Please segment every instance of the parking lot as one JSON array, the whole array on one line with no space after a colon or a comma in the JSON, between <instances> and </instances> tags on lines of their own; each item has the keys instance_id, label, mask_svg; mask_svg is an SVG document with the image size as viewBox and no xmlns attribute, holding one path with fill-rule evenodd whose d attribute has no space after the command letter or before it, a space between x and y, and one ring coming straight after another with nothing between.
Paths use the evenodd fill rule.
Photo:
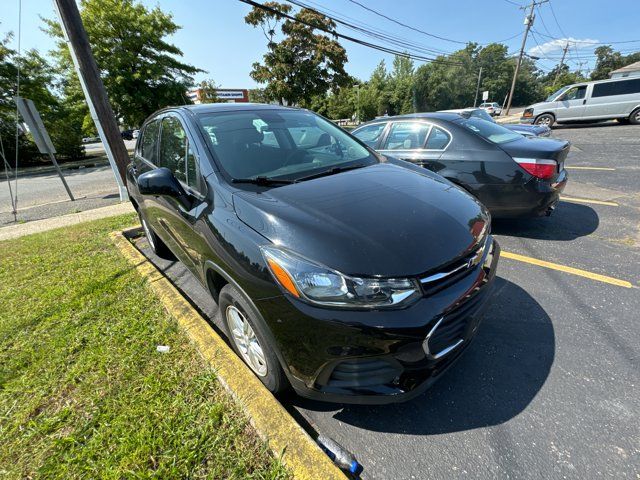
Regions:
<instances>
[{"instance_id":1,"label":"parking lot","mask_svg":"<svg viewBox=\"0 0 640 480\"><path fill-rule=\"evenodd\" d=\"M408 403L385 406L346 406L289 398L283 400L300 422L332 438L354 453L363 466L362 479L480 478L640 478L640 334L637 326L640 315L640 128L611 122L600 125L557 127L552 135L573 142L566 164L571 176L562 201L551 218L494 222L493 231L504 252L499 268L496 291L476 340L463 357L430 391ZM214 323L217 307L184 267L151 257ZM149 255L145 239L137 245Z\"/></svg>"}]
</instances>

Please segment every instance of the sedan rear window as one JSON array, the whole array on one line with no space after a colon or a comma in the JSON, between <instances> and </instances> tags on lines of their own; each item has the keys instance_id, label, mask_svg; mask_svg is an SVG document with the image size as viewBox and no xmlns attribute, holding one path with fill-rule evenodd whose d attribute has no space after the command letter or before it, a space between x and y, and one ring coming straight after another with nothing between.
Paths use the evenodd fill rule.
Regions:
<instances>
[{"instance_id":1,"label":"sedan rear window","mask_svg":"<svg viewBox=\"0 0 640 480\"><path fill-rule=\"evenodd\" d=\"M376 163L377 159L362 145L348 134L330 122L310 112L293 110L262 110L238 111L201 114L199 120L210 141L221 168L234 179L241 179L263 177L293 180L337 167L346 167L350 165L365 165Z\"/></svg>"},{"instance_id":2,"label":"sedan rear window","mask_svg":"<svg viewBox=\"0 0 640 480\"><path fill-rule=\"evenodd\" d=\"M476 117L472 117L467 119L461 118L458 122L459 124L472 131L478 135L496 144L502 144L522 138L522 135L514 132L496 123L490 122Z\"/></svg>"}]
</instances>

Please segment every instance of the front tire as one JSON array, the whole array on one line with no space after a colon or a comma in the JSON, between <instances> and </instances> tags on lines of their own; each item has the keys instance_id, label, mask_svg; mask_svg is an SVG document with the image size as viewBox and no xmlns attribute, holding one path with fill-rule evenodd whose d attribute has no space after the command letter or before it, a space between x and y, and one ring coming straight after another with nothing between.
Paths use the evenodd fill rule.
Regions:
<instances>
[{"instance_id":1,"label":"front tire","mask_svg":"<svg viewBox=\"0 0 640 480\"><path fill-rule=\"evenodd\" d=\"M631 114L629 118L629 122L634 125L639 125L640 123L640 108L636 108Z\"/></svg>"},{"instance_id":2,"label":"front tire","mask_svg":"<svg viewBox=\"0 0 640 480\"><path fill-rule=\"evenodd\" d=\"M153 230L149 225L143 214L138 209L138 215L144 231L146 237L150 247L154 253L159 257L166 260L175 260L176 258L167 246Z\"/></svg>"},{"instance_id":3,"label":"front tire","mask_svg":"<svg viewBox=\"0 0 640 480\"><path fill-rule=\"evenodd\" d=\"M270 341L266 326L259 314L237 289L232 284L226 284L220 292L219 301L220 311L232 348L269 390L274 394L279 393L287 389L288 383Z\"/></svg>"},{"instance_id":4,"label":"front tire","mask_svg":"<svg viewBox=\"0 0 640 480\"><path fill-rule=\"evenodd\" d=\"M540 115L535 119L534 124L537 125L547 126L551 128L555 122L555 118L553 115L549 114L543 114L541 115Z\"/></svg>"}]
</instances>

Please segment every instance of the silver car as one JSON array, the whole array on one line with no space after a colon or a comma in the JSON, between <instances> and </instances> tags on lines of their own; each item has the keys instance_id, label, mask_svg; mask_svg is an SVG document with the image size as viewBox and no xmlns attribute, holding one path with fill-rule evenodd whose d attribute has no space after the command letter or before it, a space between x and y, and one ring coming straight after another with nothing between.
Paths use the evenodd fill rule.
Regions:
<instances>
[{"instance_id":1,"label":"silver car","mask_svg":"<svg viewBox=\"0 0 640 480\"><path fill-rule=\"evenodd\" d=\"M616 119L622 123L640 124L640 76L631 78L620 78L581 83L565 86L550 96L546 101L529 106L524 111L520 121L533 124L551 126L555 123L564 123L607 120Z\"/></svg>"}]
</instances>

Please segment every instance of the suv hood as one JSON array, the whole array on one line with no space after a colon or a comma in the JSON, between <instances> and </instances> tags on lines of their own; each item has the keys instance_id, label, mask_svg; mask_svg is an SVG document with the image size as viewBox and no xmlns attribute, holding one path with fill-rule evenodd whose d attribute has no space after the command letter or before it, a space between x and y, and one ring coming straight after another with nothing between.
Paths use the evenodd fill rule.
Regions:
<instances>
[{"instance_id":1,"label":"suv hood","mask_svg":"<svg viewBox=\"0 0 640 480\"><path fill-rule=\"evenodd\" d=\"M416 276L450 262L473 250L490 219L484 207L467 193L445 180L413 171L398 165L384 163L259 192L237 191L234 195L234 207L239 219L272 242L346 274L368 276Z\"/></svg>"}]
</instances>

